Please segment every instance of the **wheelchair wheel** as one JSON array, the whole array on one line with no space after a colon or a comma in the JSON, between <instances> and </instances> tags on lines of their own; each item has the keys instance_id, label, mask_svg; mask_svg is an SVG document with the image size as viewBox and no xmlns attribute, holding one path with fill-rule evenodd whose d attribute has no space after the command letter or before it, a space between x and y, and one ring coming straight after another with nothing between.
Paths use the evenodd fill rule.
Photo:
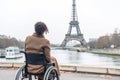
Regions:
<instances>
[{"instance_id":1,"label":"wheelchair wheel","mask_svg":"<svg viewBox=\"0 0 120 80\"><path fill-rule=\"evenodd\" d=\"M48 68L44 76L44 79L42 80L59 80L59 76L56 68L52 66Z\"/></svg>"},{"instance_id":2,"label":"wheelchair wheel","mask_svg":"<svg viewBox=\"0 0 120 80\"><path fill-rule=\"evenodd\" d=\"M31 77L31 76L25 74L25 65L23 65L23 66L19 68L15 77L15 80L32 80Z\"/></svg>"},{"instance_id":3,"label":"wheelchair wheel","mask_svg":"<svg viewBox=\"0 0 120 80\"><path fill-rule=\"evenodd\" d=\"M49 67L46 71L44 75L44 79L42 80L59 80L59 76L55 67L51 66L52 67ZM15 80L32 80L32 75L29 75L25 73L25 65L24 65L20 68L19 68L15 77ZM34 79L33 78L33 80L34 80Z\"/></svg>"}]
</instances>

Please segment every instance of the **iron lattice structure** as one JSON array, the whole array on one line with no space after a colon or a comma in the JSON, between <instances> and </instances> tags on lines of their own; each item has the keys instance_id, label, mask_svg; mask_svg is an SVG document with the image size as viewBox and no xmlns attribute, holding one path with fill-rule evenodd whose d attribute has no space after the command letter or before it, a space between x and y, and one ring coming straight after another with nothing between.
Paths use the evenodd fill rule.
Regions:
<instances>
[{"instance_id":1,"label":"iron lattice structure","mask_svg":"<svg viewBox=\"0 0 120 80\"><path fill-rule=\"evenodd\" d=\"M84 38L82 33L81 32L79 25L78 18L76 10L76 2L77 1L73 0L72 9L72 19L69 24L70 24L67 34L66 34L64 39L61 45L61 47L65 47L67 43L68 42L72 40L75 40L80 42L80 46L85 46L86 44L86 42ZM77 29L76 30L76 34L73 34L71 33L73 28Z\"/></svg>"}]
</instances>

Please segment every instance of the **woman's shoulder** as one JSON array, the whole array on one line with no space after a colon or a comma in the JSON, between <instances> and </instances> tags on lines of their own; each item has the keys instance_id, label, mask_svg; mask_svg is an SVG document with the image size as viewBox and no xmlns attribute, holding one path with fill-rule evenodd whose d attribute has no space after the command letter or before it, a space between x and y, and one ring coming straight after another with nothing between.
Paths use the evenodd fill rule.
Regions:
<instances>
[{"instance_id":1,"label":"woman's shoulder","mask_svg":"<svg viewBox=\"0 0 120 80\"><path fill-rule=\"evenodd\" d=\"M27 40L33 37L30 35L29 35L25 37L27 38L24 40Z\"/></svg>"},{"instance_id":2,"label":"woman's shoulder","mask_svg":"<svg viewBox=\"0 0 120 80\"><path fill-rule=\"evenodd\" d=\"M30 40L39 41L43 43L48 43L49 45L50 41L44 37L40 36L28 35L26 38L26 40Z\"/></svg>"},{"instance_id":3,"label":"woman's shoulder","mask_svg":"<svg viewBox=\"0 0 120 80\"><path fill-rule=\"evenodd\" d=\"M48 39L44 38L43 37L43 41L47 43L51 43L50 42Z\"/></svg>"}]
</instances>

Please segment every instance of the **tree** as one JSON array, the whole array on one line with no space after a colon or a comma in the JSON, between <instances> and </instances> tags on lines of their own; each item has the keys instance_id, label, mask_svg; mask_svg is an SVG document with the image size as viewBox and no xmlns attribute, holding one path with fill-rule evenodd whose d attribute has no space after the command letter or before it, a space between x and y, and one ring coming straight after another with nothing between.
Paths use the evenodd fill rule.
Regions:
<instances>
[{"instance_id":1,"label":"tree","mask_svg":"<svg viewBox=\"0 0 120 80\"><path fill-rule=\"evenodd\" d=\"M111 41L112 45L115 45L115 47L119 47L120 45L120 34L116 33L115 33L111 35Z\"/></svg>"},{"instance_id":2,"label":"tree","mask_svg":"<svg viewBox=\"0 0 120 80\"><path fill-rule=\"evenodd\" d=\"M19 41L15 38L5 37L1 37L0 40L0 48L5 48L11 46L16 46L20 48L24 48L24 41Z\"/></svg>"},{"instance_id":3,"label":"tree","mask_svg":"<svg viewBox=\"0 0 120 80\"><path fill-rule=\"evenodd\" d=\"M104 36L100 36L102 37L98 38L96 45L97 48L110 48L110 44L111 46L110 40L108 35Z\"/></svg>"}]
</instances>

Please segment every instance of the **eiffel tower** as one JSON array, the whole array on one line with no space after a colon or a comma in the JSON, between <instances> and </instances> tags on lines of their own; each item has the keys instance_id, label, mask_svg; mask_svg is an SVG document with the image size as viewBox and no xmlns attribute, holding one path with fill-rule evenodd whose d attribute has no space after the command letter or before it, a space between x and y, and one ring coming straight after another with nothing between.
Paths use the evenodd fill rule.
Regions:
<instances>
[{"instance_id":1,"label":"eiffel tower","mask_svg":"<svg viewBox=\"0 0 120 80\"><path fill-rule=\"evenodd\" d=\"M68 42L72 40L75 40L80 42L80 46L85 46L86 44L86 42L84 38L83 39L83 35L80 30L79 25L77 14L76 9L76 0L73 0L72 9L72 19L69 24L70 24L67 34L66 34L64 39L61 45L61 47L65 47L67 43ZM75 33L77 34L73 34L71 33L73 28L75 28L77 32Z\"/></svg>"}]
</instances>

